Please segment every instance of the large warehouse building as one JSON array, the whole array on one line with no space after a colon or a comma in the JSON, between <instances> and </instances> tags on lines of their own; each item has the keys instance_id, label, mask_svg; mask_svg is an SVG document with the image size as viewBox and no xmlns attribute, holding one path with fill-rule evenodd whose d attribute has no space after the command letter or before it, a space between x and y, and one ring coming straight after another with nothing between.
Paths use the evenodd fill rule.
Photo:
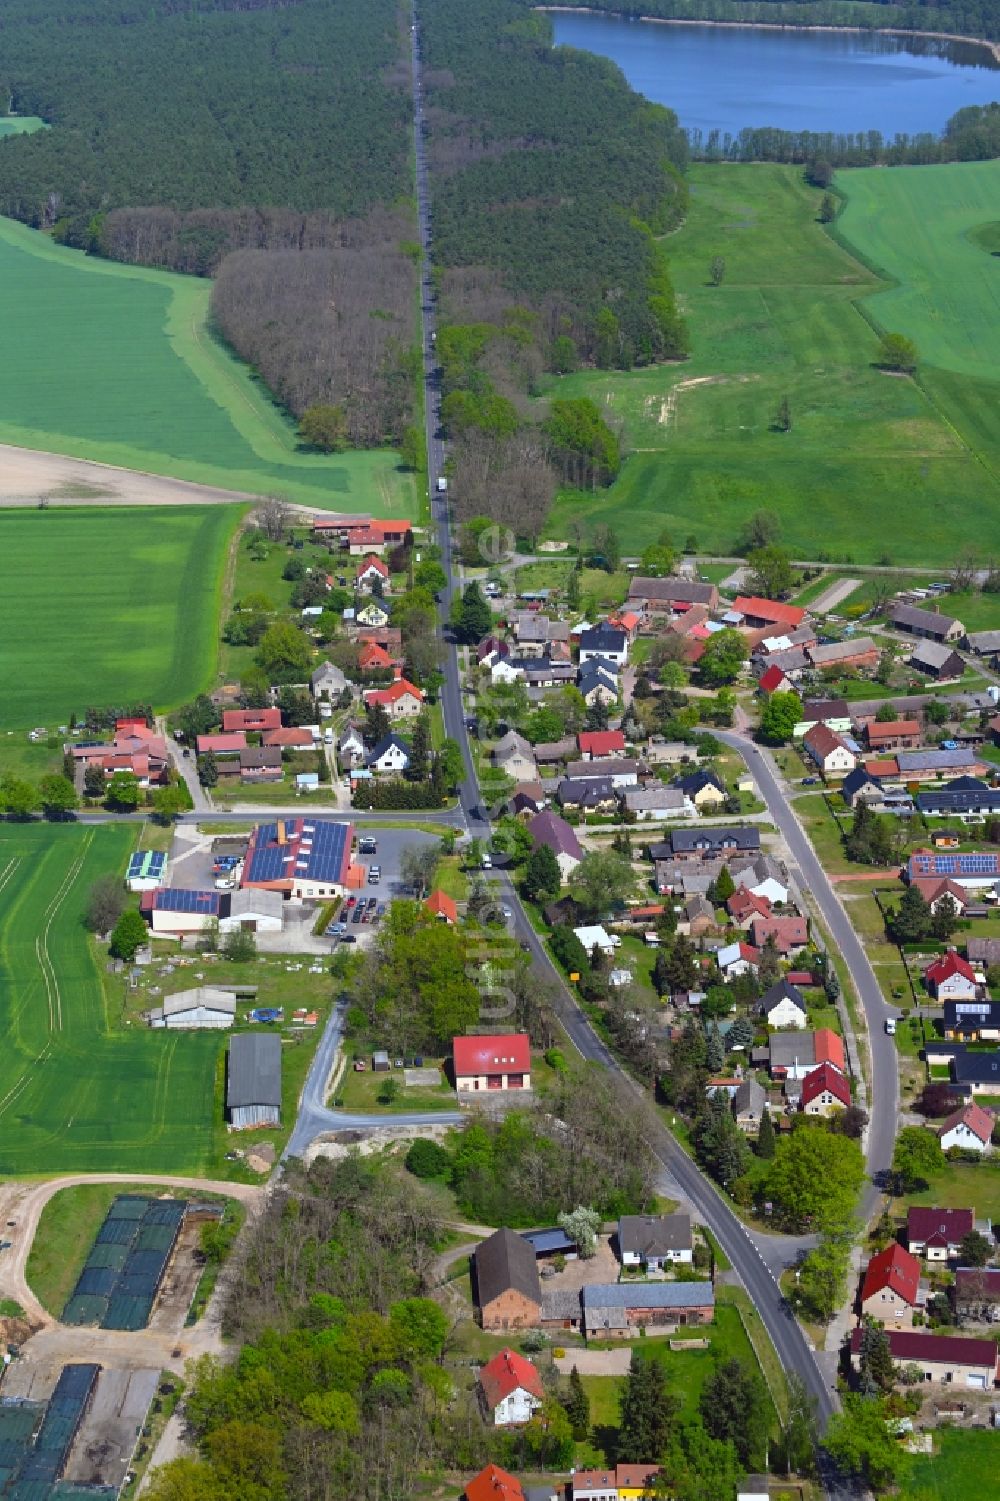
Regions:
<instances>
[{"instance_id":1,"label":"large warehouse building","mask_svg":"<svg viewBox=\"0 0 1000 1501\"><path fill-rule=\"evenodd\" d=\"M353 832L352 824L313 819L293 818L258 826L251 837L244 864L240 887L274 891L299 899L327 899L342 895L348 886Z\"/></svg>"}]
</instances>

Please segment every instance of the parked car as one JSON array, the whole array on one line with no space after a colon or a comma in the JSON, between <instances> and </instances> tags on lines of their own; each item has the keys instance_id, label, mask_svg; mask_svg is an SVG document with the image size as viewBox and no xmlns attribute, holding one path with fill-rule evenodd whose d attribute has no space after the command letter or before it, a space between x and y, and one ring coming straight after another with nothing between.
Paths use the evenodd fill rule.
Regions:
<instances>
[{"instance_id":1,"label":"parked car","mask_svg":"<svg viewBox=\"0 0 1000 1501\"><path fill-rule=\"evenodd\" d=\"M371 885L379 884L381 877L381 871L380 866L376 864L369 867L368 876L368 884Z\"/></svg>"},{"instance_id":2,"label":"parked car","mask_svg":"<svg viewBox=\"0 0 1000 1501\"><path fill-rule=\"evenodd\" d=\"M372 836L360 836L358 842L358 853L364 855L373 855L377 853L377 841Z\"/></svg>"}]
</instances>

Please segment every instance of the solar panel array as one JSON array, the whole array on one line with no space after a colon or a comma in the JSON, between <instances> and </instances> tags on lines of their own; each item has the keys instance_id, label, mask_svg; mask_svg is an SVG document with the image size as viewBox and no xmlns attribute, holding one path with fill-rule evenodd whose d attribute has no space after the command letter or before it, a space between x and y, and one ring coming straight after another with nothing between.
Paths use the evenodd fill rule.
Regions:
<instances>
[{"instance_id":1,"label":"solar panel array","mask_svg":"<svg viewBox=\"0 0 1000 1501\"><path fill-rule=\"evenodd\" d=\"M157 878L162 875L166 861L166 853L159 851L137 851L130 858L127 875L127 879L150 878Z\"/></svg>"},{"instance_id":2,"label":"solar panel array","mask_svg":"<svg viewBox=\"0 0 1000 1501\"><path fill-rule=\"evenodd\" d=\"M220 898L217 892L193 890L178 888L165 888L154 893L154 905L157 910L187 913L218 913L220 906Z\"/></svg>"},{"instance_id":3,"label":"solar panel array","mask_svg":"<svg viewBox=\"0 0 1000 1501\"><path fill-rule=\"evenodd\" d=\"M345 850L351 835L351 825L319 820L290 819L284 822L284 843L278 843L278 824L261 825L253 838L246 864L244 879L250 882L274 881L299 876L312 880L334 883L339 881L344 862Z\"/></svg>"},{"instance_id":4,"label":"solar panel array","mask_svg":"<svg viewBox=\"0 0 1000 1501\"><path fill-rule=\"evenodd\" d=\"M114 1200L100 1229L63 1314L63 1323L78 1325L97 1325L106 1329L135 1330L145 1327L188 1206L185 1201L151 1199L136 1195L122 1195Z\"/></svg>"}]
</instances>

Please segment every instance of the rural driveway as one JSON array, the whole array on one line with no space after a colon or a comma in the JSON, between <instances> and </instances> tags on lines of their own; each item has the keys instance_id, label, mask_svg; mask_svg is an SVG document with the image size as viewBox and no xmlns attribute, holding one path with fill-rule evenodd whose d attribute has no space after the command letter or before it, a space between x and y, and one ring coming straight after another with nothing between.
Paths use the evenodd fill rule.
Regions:
<instances>
[{"instance_id":1,"label":"rural driveway","mask_svg":"<svg viewBox=\"0 0 1000 1501\"><path fill-rule=\"evenodd\" d=\"M820 593L809 607L812 614L824 614L831 611L859 587L862 581L860 578L848 578L836 580Z\"/></svg>"},{"instance_id":2,"label":"rural driveway","mask_svg":"<svg viewBox=\"0 0 1000 1501\"><path fill-rule=\"evenodd\" d=\"M0 1225L4 1239L12 1241L11 1249L0 1254L0 1296L12 1298L20 1305L31 1322L46 1327L54 1326L55 1322L38 1301L27 1282L26 1265L42 1211L53 1195L62 1189L78 1185L104 1183L144 1184L189 1190L195 1195L211 1192L237 1199L251 1207L260 1203L266 1191L265 1187L198 1178L107 1173L70 1175L50 1179L41 1183L11 1181L0 1185Z\"/></svg>"}]
</instances>

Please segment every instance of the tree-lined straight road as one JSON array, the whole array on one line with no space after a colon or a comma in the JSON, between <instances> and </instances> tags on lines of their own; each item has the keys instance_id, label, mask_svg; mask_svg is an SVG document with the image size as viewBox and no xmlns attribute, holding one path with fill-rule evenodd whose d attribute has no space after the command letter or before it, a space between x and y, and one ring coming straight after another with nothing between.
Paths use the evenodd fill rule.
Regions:
<instances>
[{"instance_id":1,"label":"tree-lined straight road","mask_svg":"<svg viewBox=\"0 0 1000 1501\"><path fill-rule=\"evenodd\" d=\"M648 1112L651 1148L713 1233L740 1276L761 1317L786 1372L798 1374L815 1401L821 1426L839 1406L836 1395L772 1274L742 1223L665 1127ZM438 494L437 485L446 457L440 422L440 376L436 356L436 311L431 273L431 220L426 163L425 122L419 34L415 9L412 48L417 203L422 256L421 271L424 375L428 481L447 582L441 601L445 631L455 586L449 498ZM538 973L556 981L558 1017L581 1056L616 1073L637 1096L643 1095L594 1031L556 969L531 924L508 877L502 877L517 936L527 945ZM453 642L446 651L442 697L446 733L460 743L466 775L459 792L471 834L487 837L490 828L479 801L479 792L464 718L458 656Z\"/></svg>"}]
</instances>

